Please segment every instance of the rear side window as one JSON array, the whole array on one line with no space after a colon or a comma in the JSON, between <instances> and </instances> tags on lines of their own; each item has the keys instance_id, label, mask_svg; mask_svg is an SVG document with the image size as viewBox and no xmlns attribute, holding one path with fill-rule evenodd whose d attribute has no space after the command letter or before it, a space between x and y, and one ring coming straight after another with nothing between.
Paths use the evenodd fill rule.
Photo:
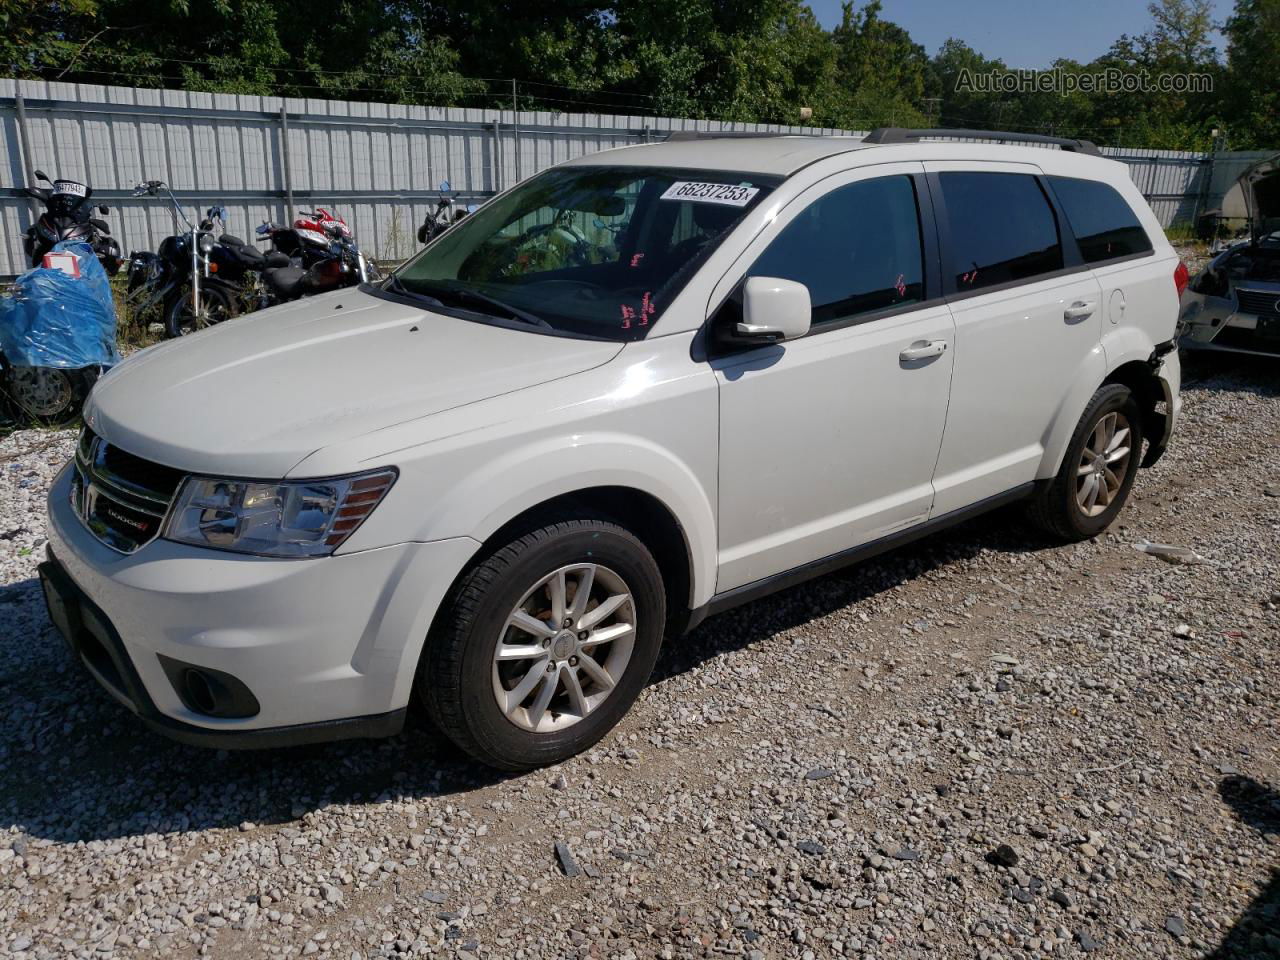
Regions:
<instances>
[{"instance_id":1,"label":"rear side window","mask_svg":"<svg viewBox=\"0 0 1280 960\"><path fill-rule=\"evenodd\" d=\"M1065 264L1054 211L1036 179L1030 175L998 172L944 172L939 175L950 233L950 258L957 291L962 293L1006 283L1029 280L1061 269Z\"/></svg>"},{"instance_id":2,"label":"rear side window","mask_svg":"<svg viewBox=\"0 0 1280 960\"><path fill-rule=\"evenodd\" d=\"M1084 261L1091 264L1151 252L1153 248L1149 238L1132 209L1120 194L1108 184L1089 180L1051 176L1049 180L1077 240Z\"/></svg>"},{"instance_id":3,"label":"rear side window","mask_svg":"<svg viewBox=\"0 0 1280 960\"><path fill-rule=\"evenodd\" d=\"M810 204L778 234L754 264L747 275L783 278L800 282L809 289L813 307L812 323L816 326L921 301L924 295L920 223L915 191L910 177L903 175L864 180L833 189Z\"/></svg>"}]
</instances>

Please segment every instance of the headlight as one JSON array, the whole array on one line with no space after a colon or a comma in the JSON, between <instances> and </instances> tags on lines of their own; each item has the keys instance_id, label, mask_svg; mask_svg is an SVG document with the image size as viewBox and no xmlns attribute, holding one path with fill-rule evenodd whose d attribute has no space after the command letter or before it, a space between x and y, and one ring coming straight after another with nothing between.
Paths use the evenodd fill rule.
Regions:
<instances>
[{"instance_id":1,"label":"headlight","mask_svg":"<svg viewBox=\"0 0 1280 960\"><path fill-rule=\"evenodd\" d=\"M216 242L213 236L209 233L202 233L198 239L198 246L201 253L207 255L216 247Z\"/></svg>"},{"instance_id":2,"label":"headlight","mask_svg":"<svg viewBox=\"0 0 1280 960\"><path fill-rule=\"evenodd\" d=\"M191 477L184 482L163 534L166 539L207 547L264 556L294 558L328 555L344 542L371 513L395 481L397 474L393 468L333 479L280 482L258 482Z\"/></svg>"}]
</instances>

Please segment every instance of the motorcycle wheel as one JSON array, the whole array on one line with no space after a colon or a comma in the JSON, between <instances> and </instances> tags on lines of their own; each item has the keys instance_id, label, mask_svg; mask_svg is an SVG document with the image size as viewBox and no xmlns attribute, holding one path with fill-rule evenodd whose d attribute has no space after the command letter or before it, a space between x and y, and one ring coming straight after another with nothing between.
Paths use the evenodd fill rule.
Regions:
<instances>
[{"instance_id":1,"label":"motorcycle wheel","mask_svg":"<svg viewBox=\"0 0 1280 960\"><path fill-rule=\"evenodd\" d=\"M207 286L202 291L202 309L199 317L195 316L188 291L170 303L165 312L166 337L173 338L189 335L237 316L239 312L236 300L231 293L217 286Z\"/></svg>"},{"instance_id":2,"label":"motorcycle wheel","mask_svg":"<svg viewBox=\"0 0 1280 960\"><path fill-rule=\"evenodd\" d=\"M3 372L3 392L10 415L19 425L62 426L79 416L85 400L100 374L100 368L66 369L43 367L17 367L5 365Z\"/></svg>"}]
</instances>

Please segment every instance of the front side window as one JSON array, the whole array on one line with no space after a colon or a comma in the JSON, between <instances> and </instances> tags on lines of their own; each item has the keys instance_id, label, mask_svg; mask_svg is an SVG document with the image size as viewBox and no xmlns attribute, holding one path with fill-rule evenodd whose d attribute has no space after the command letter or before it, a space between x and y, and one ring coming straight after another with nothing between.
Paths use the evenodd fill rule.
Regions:
<instances>
[{"instance_id":1,"label":"front side window","mask_svg":"<svg viewBox=\"0 0 1280 960\"><path fill-rule=\"evenodd\" d=\"M860 181L834 189L811 203L777 235L752 266L747 276L775 277L800 282L809 289L815 326L891 309L924 299L923 260L918 206L911 177L903 175Z\"/></svg>"},{"instance_id":2,"label":"front side window","mask_svg":"<svg viewBox=\"0 0 1280 960\"><path fill-rule=\"evenodd\" d=\"M1114 188L1105 183L1074 178L1052 176L1047 179L1059 201L1078 243L1084 261L1091 264L1151 252L1153 248L1150 240L1130 206Z\"/></svg>"},{"instance_id":3,"label":"front side window","mask_svg":"<svg viewBox=\"0 0 1280 960\"><path fill-rule=\"evenodd\" d=\"M957 292L962 293L1007 283L1024 281L1062 269L1064 260L1054 212L1035 176L1000 172L943 172L939 176L950 234L950 258Z\"/></svg>"},{"instance_id":4,"label":"front side window","mask_svg":"<svg viewBox=\"0 0 1280 960\"><path fill-rule=\"evenodd\" d=\"M704 260L736 224L772 190L778 179L716 170L573 166L551 169L484 205L392 275L382 288L388 293L413 298L444 312L508 326L524 326L562 335L623 341L641 339Z\"/></svg>"}]
</instances>

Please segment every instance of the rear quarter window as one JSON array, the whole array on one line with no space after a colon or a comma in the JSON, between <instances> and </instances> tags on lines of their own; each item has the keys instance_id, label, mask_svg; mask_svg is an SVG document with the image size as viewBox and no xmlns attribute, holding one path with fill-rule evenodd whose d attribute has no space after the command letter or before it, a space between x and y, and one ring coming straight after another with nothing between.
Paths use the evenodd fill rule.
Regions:
<instances>
[{"instance_id":1,"label":"rear quarter window","mask_svg":"<svg viewBox=\"0 0 1280 960\"><path fill-rule=\"evenodd\" d=\"M1151 241L1128 202L1110 185L1096 181L1050 175L1048 180L1067 218L1085 262L1092 264L1148 253L1154 250Z\"/></svg>"}]
</instances>

